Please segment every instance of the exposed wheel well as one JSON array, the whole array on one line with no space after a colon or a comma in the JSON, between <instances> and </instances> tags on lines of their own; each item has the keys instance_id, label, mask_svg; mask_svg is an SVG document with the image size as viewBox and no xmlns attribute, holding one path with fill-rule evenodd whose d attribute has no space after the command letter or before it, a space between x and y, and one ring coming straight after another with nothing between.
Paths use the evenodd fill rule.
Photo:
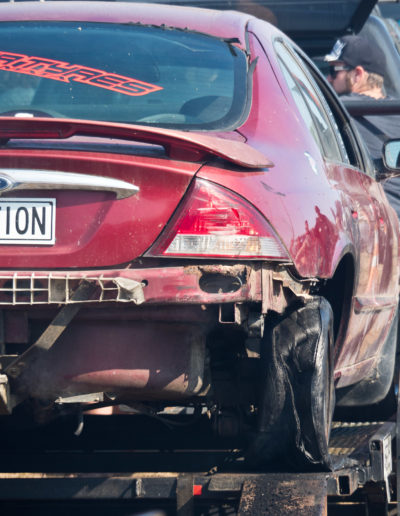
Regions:
<instances>
[{"instance_id":1,"label":"exposed wheel well","mask_svg":"<svg viewBox=\"0 0 400 516\"><path fill-rule=\"evenodd\" d=\"M335 343L342 341L339 337L344 335L347 328L348 321L350 310L350 304L353 292L355 268L353 258L350 254L346 254L341 260L336 268L334 276L328 280L321 290L320 294L328 300L332 308L334 319L334 335Z\"/></svg>"}]
</instances>

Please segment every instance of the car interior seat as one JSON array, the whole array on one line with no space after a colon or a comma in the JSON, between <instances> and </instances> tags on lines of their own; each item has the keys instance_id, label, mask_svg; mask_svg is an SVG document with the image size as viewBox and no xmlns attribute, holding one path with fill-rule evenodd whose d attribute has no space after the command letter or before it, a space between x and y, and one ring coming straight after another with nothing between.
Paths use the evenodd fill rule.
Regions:
<instances>
[{"instance_id":1,"label":"car interior seat","mask_svg":"<svg viewBox=\"0 0 400 516\"><path fill-rule=\"evenodd\" d=\"M185 102L180 110L180 113L186 116L196 118L204 122L212 122L222 118L230 111L232 103L232 98L223 96L209 95L208 96L198 97Z\"/></svg>"}]
</instances>

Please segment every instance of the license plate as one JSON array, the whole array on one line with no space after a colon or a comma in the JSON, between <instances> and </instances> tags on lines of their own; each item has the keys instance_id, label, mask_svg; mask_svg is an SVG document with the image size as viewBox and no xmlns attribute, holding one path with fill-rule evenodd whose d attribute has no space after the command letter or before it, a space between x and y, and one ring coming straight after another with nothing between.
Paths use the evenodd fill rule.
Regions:
<instances>
[{"instance_id":1,"label":"license plate","mask_svg":"<svg viewBox=\"0 0 400 516\"><path fill-rule=\"evenodd\" d=\"M55 219L56 199L38 198L32 199L24 198L0 199L0 244L39 245L53 245L55 242Z\"/></svg>"}]
</instances>

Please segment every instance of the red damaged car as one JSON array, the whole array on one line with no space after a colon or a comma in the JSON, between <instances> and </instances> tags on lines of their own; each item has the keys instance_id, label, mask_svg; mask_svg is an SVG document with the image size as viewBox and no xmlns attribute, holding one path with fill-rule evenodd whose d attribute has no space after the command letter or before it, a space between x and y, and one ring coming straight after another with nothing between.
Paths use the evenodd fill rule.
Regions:
<instances>
[{"instance_id":1,"label":"red damaged car","mask_svg":"<svg viewBox=\"0 0 400 516\"><path fill-rule=\"evenodd\" d=\"M275 455L293 451L301 461L329 466L328 440L335 401L346 406L372 405L385 397L392 383L397 331L399 227L397 217L387 201L355 129L332 90L308 58L288 37L266 22L244 13L147 4L76 2L19 2L0 5L0 285L1 413L7 415L27 404L37 411L56 414L60 407L74 411L124 404L136 412L173 418L167 414L191 413L210 419L221 436L234 432L248 440L246 455L250 464L264 464Z\"/></svg>"}]
</instances>

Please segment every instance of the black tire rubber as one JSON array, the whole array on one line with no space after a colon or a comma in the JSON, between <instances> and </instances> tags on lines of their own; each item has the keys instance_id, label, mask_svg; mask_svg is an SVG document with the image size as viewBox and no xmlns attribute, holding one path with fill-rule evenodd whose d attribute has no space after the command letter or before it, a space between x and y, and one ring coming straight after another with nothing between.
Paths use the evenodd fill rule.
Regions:
<instances>
[{"instance_id":1,"label":"black tire rubber","mask_svg":"<svg viewBox=\"0 0 400 516\"><path fill-rule=\"evenodd\" d=\"M258 428L248 449L247 458L249 464L254 467L263 468L270 465L273 460L279 458L299 470L312 469L331 469L331 463L328 446L335 401L333 377L333 314L329 303L323 297L314 297L278 321L264 340L263 358L265 375L262 384L263 393L259 406Z\"/></svg>"}]
</instances>

